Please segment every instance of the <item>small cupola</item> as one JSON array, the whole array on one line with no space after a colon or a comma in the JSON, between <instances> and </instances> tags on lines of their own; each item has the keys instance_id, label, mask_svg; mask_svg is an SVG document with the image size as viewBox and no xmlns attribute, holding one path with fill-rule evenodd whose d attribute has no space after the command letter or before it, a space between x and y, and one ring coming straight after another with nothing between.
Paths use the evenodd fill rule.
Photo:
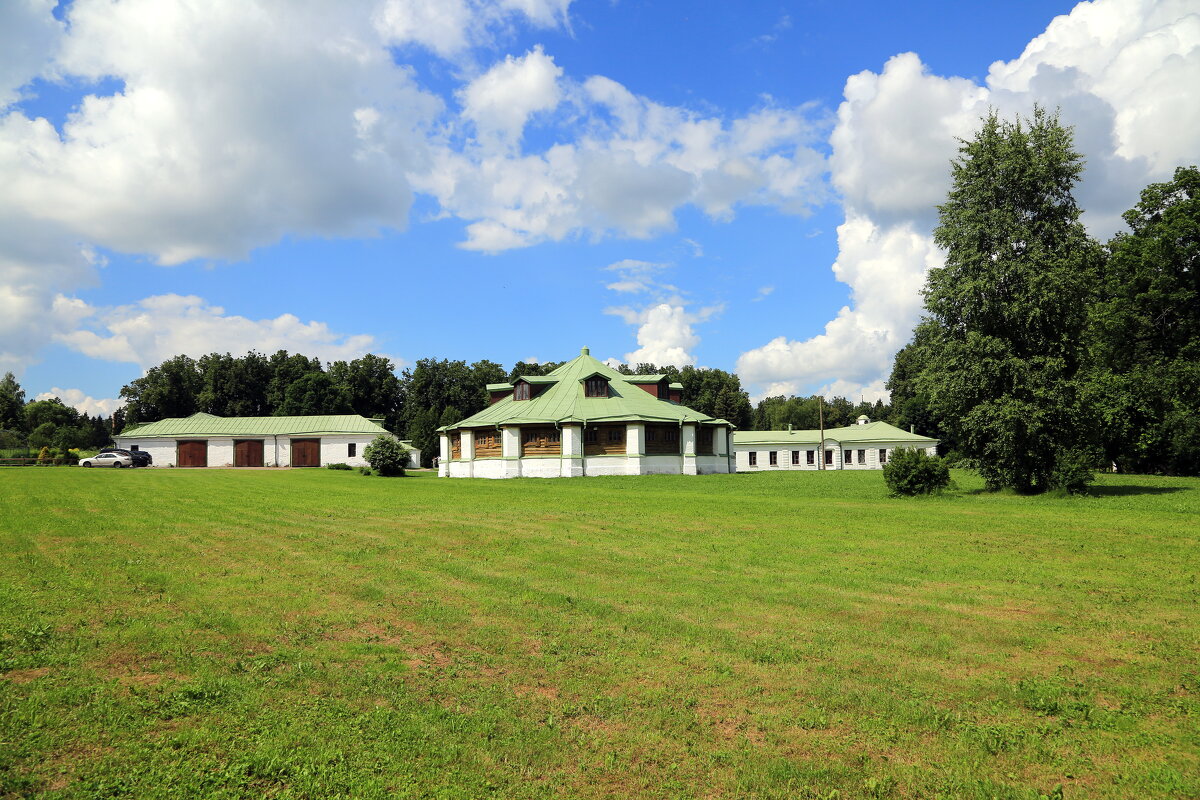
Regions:
<instances>
[{"instance_id":1,"label":"small cupola","mask_svg":"<svg viewBox=\"0 0 1200 800\"><path fill-rule=\"evenodd\" d=\"M871 422L870 418L866 414L858 416L855 424L861 425L865 425Z\"/></svg>"}]
</instances>

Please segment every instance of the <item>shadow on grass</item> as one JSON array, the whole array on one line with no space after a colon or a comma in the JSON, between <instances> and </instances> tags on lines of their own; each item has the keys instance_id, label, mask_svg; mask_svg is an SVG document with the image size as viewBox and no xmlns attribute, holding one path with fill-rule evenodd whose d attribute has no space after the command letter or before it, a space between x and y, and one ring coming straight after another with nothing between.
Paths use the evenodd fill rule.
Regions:
<instances>
[{"instance_id":1,"label":"shadow on grass","mask_svg":"<svg viewBox=\"0 0 1200 800\"><path fill-rule=\"evenodd\" d=\"M1188 491L1190 487L1176 486L1151 486L1126 484L1124 485L1115 485L1093 486L1089 487L1088 494L1097 497L1116 497L1142 495L1157 495Z\"/></svg>"},{"instance_id":2,"label":"shadow on grass","mask_svg":"<svg viewBox=\"0 0 1200 800\"><path fill-rule=\"evenodd\" d=\"M1100 498L1105 497L1119 497L1143 495L1158 495L1189 491L1191 487L1181 486L1151 486L1126 484L1124 485L1105 485L1101 486L1093 485L1088 488L1087 495ZM1002 496L1035 497L1040 495L1053 496L1068 496L1064 493L1057 493L1053 491L1043 493L1033 492L1024 493L1008 488L993 490L982 488L972 488L959 492L965 496L996 495Z\"/></svg>"}]
</instances>

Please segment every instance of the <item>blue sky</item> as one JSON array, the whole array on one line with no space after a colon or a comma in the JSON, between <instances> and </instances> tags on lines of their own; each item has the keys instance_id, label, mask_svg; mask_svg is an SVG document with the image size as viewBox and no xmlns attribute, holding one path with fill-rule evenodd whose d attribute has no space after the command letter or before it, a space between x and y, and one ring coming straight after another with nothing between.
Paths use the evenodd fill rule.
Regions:
<instances>
[{"instance_id":1,"label":"blue sky","mask_svg":"<svg viewBox=\"0 0 1200 800\"><path fill-rule=\"evenodd\" d=\"M735 369L753 394L823 391L878 398L892 360L919 315L922 275L941 258L930 237L956 145L991 107L1008 116L1030 112L1035 102L1060 109L1089 165L1078 193L1095 236L1110 237L1143 186L1200 159L1200 109L1188 87L1200 84L1200 13L1193 2L834 3L600 2L561 0L371 0L336 4L214 0L199 7L167 0L20 0L0 5L0 182L0 370L14 370L30 397L51 393L94 413L113 410L120 387L172 354L286 349L330 360L380 352L403 366L421 357L564 360L586 344L596 356Z\"/></svg>"}]
</instances>

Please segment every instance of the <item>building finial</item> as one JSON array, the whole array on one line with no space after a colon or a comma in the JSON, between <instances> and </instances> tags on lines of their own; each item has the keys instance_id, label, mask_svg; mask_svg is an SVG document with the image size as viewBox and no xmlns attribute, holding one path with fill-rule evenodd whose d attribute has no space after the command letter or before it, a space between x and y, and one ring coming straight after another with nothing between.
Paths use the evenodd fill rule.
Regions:
<instances>
[{"instance_id":1,"label":"building finial","mask_svg":"<svg viewBox=\"0 0 1200 800\"><path fill-rule=\"evenodd\" d=\"M581 355L589 355L590 353L590 349L586 346L585 346L581 348Z\"/></svg>"}]
</instances>

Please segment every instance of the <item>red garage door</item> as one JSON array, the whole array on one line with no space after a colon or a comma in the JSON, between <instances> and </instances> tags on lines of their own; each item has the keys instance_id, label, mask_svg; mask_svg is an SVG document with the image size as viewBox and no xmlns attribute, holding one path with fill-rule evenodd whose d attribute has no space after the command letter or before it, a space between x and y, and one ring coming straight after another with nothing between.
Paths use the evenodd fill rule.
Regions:
<instances>
[{"instance_id":1,"label":"red garage door","mask_svg":"<svg viewBox=\"0 0 1200 800\"><path fill-rule=\"evenodd\" d=\"M188 440L177 442L177 463L179 467L207 467L207 441Z\"/></svg>"},{"instance_id":2,"label":"red garage door","mask_svg":"<svg viewBox=\"0 0 1200 800\"><path fill-rule=\"evenodd\" d=\"M264 463L264 444L262 440L235 440L234 445L234 467L262 467Z\"/></svg>"},{"instance_id":3,"label":"red garage door","mask_svg":"<svg viewBox=\"0 0 1200 800\"><path fill-rule=\"evenodd\" d=\"M319 439L291 439L291 467L320 467Z\"/></svg>"}]
</instances>

